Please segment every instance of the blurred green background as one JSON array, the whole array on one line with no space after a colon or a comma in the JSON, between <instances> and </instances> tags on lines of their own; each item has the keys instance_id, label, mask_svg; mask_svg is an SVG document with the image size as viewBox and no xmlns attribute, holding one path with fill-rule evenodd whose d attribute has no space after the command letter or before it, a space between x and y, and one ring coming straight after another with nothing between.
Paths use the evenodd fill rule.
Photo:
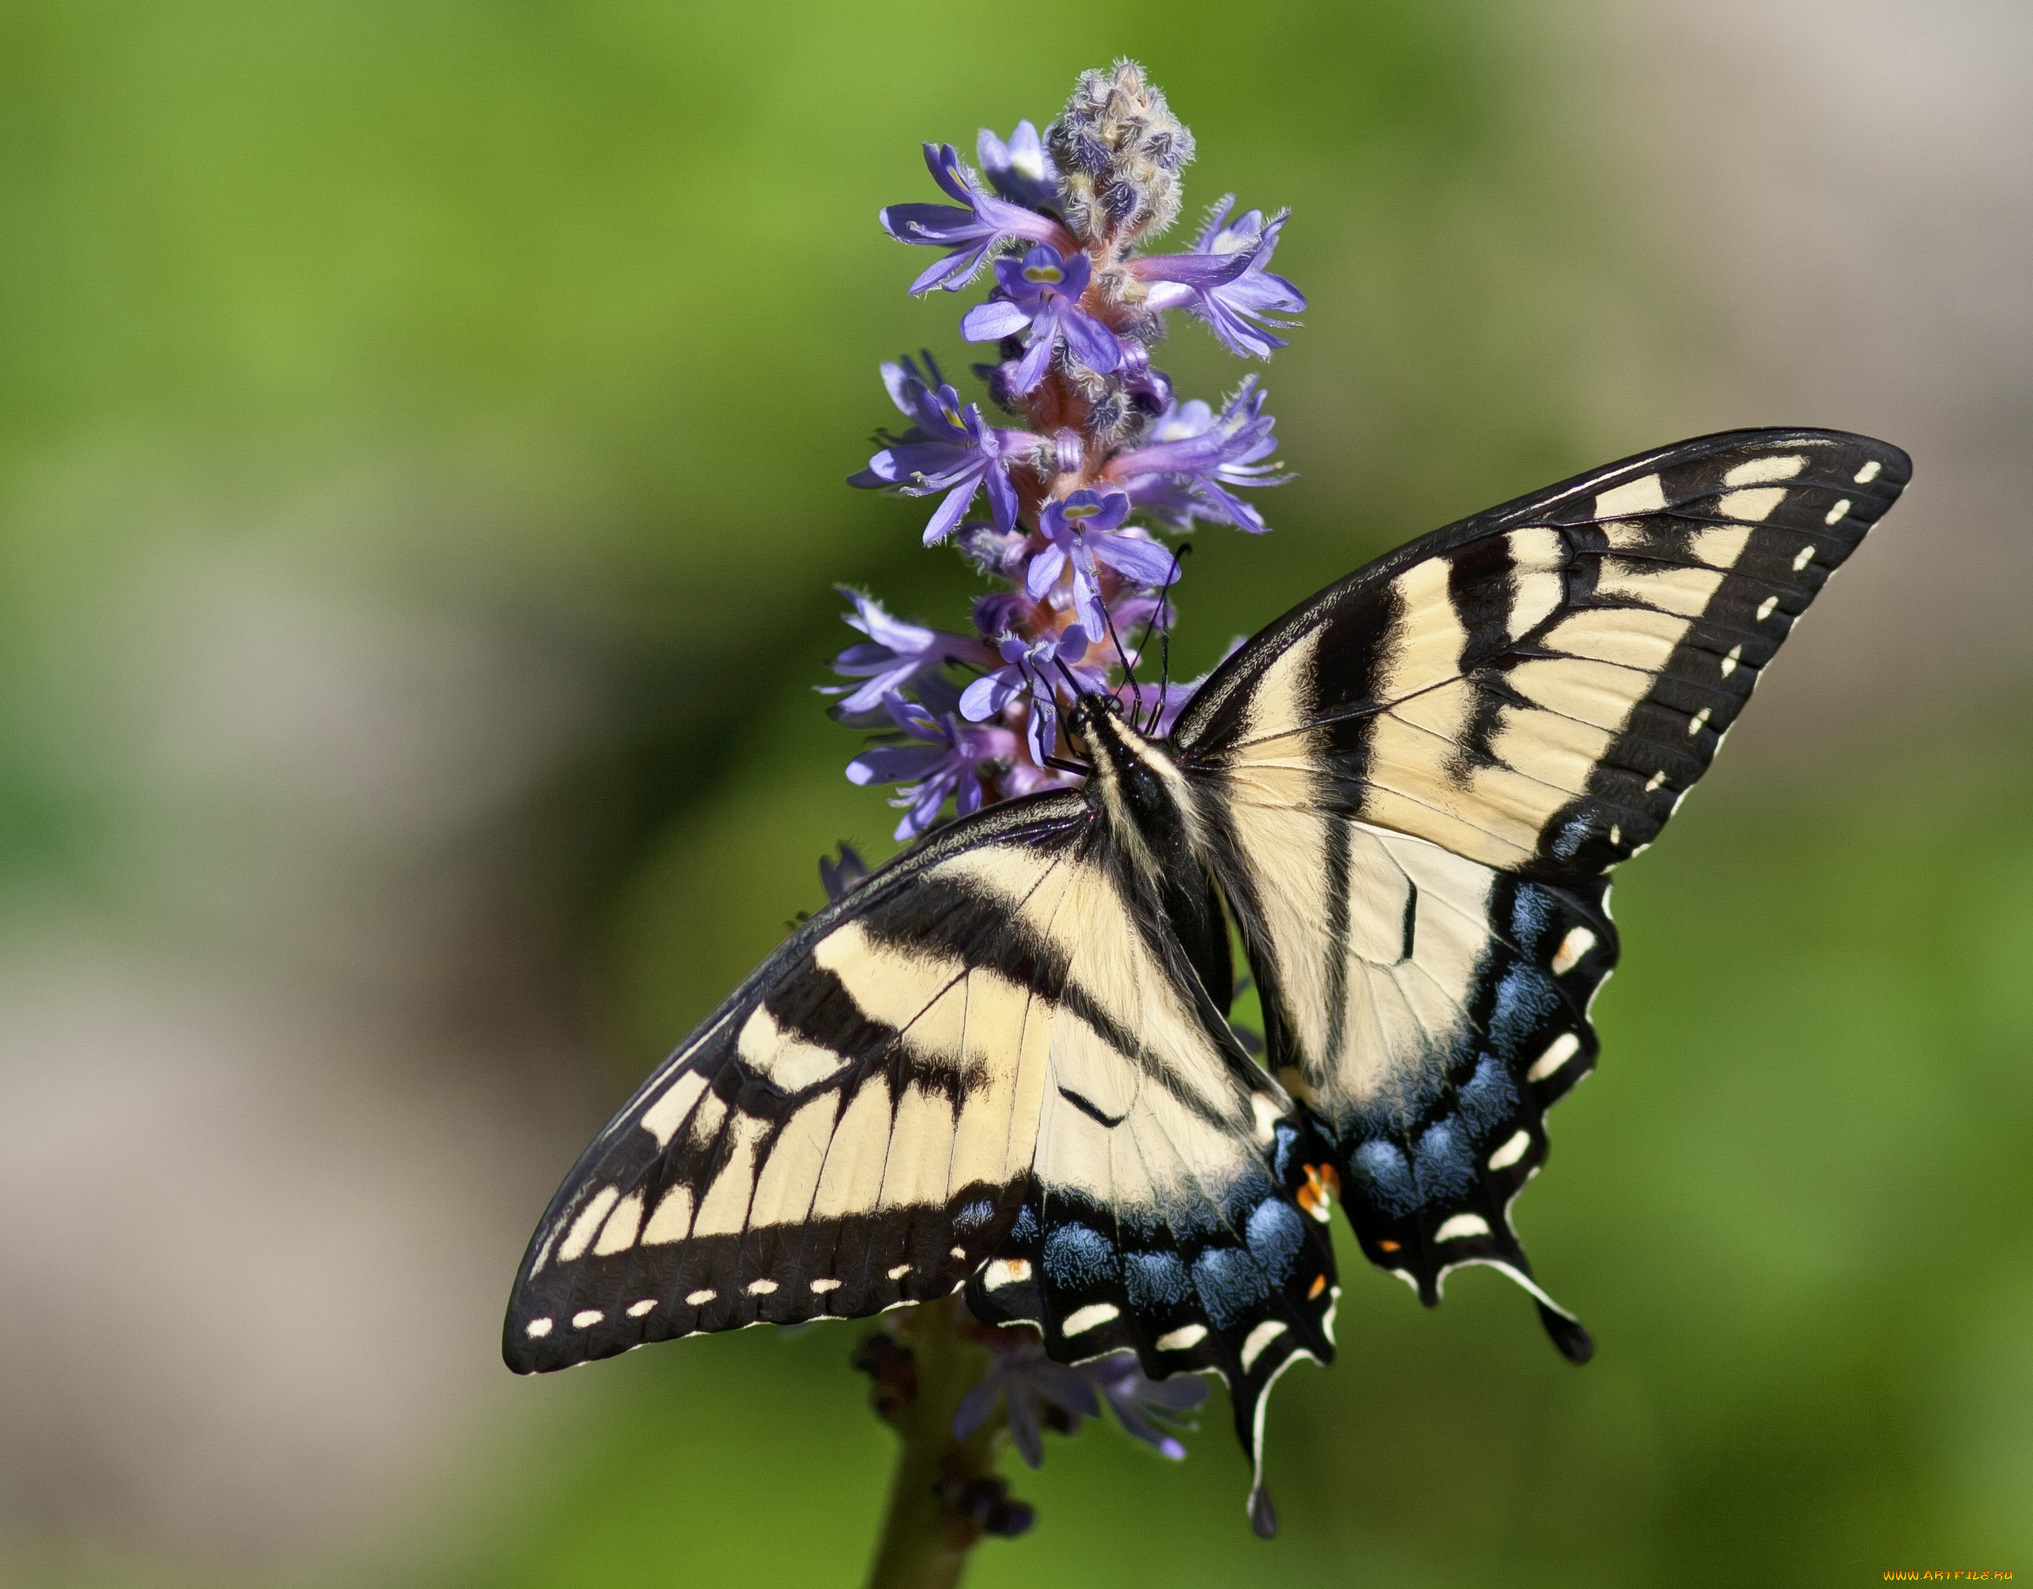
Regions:
<instances>
[{"instance_id":1,"label":"blurred green background","mask_svg":"<svg viewBox=\"0 0 2033 1589\"><path fill-rule=\"evenodd\" d=\"M536 1383L499 1368L498 1314L525 1237L562 1171L621 1095L819 896L815 857L842 837L882 854L894 815L839 775L855 744L809 692L843 638L833 582L868 583L908 614L954 626L973 587L956 559L917 548L922 511L844 488L888 411L875 363L922 344L962 367L957 298L905 299L923 257L880 236L879 205L931 196L916 144L1051 117L1080 68L1138 55L1200 139L1188 202L1294 207L1279 262L1314 306L1266 377L1294 483L1266 501L1271 537L1205 532L1181 593L1186 668L1399 539L1610 457L1710 428L1799 421L1881 433L1916 455L1910 496L1814 614L1668 842L1618 879L1626 965L1600 1001L1601 1073L1554 1116L1554 1168L1518 1206L1542 1279L1596 1331L1597 1361L1571 1370L1500 1279L1465 1272L1432 1315L1347 1248L1339 1364L1287 1378L1271 1412L1270 1475L1286 1526L1268 1547L1243 1522L1244 1471L1218 1402L1183 1466L1093 1430L1014 1478L1039 1527L979 1551L974 1584L1838 1584L1906 1566L2033 1568L2033 825L2028 822L2033 351L2033 19L1990 0L1636 0L988 8L31 0L0 8L0 1220L0 1578L53 1585L850 1585L860 1580L890 1453L846 1360L859 1326L698 1340ZM1243 372L1186 323L1164 352L1184 391L1214 398Z\"/></svg>"}]
</instances>

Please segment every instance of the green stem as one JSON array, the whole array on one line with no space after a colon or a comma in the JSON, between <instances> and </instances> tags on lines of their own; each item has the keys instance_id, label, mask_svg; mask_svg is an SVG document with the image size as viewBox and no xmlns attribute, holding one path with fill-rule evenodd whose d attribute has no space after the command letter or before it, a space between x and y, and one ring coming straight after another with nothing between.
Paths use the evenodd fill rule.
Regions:
<instances>
[{"instance_id":1,"label":"green stem","mask_svg":"<svg viewBox=\"0 0 2033 1589\"><path fill-rule=\"evenodd\" d=\"M963 1441L953 1439L953 1422L962 1397L986 1376L990 1354L957 1303L937 1302L913 1308L895 1318L892 1332L911 1351L915 1373L915 1393L887 1412L902 1441L884 1522L868 1580L868 1589L953 1589L961 1580L969 1554L984 1532L981 1524L956 1509L954 1503L972 1482L993 1479L1001 1415L992 1417Z\"/></svg>"}]
</instances>

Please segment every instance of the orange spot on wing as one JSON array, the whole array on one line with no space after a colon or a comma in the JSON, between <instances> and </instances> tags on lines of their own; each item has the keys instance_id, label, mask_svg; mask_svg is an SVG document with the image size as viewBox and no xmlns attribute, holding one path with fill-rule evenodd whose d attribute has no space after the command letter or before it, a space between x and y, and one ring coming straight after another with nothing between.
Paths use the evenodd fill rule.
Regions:
<instances>
[{"instance_id":1,"label":"orange spot on wing","mask_svg":"<svg viewBox=\"0 0 2033 1589\"><path fill-rule=\"evenodd\" d=\"M1296 1200L1304 1211L1317 1220L1325 1222L1330 1216L1331 1200L1340 1191L1340 1181L1335 1167L1331 1164L1304 1165L1306 1183L1296 1192Z\"/></svg>"},{"instance_id":2,"label":"orange spot on wing","mask_svg":"<svg viewBox=\"0 0 2033 1589\"><path fill-rule=\"evenodd\" d=\"M1379 1250L1386 1252L1396 1252L1401 1250L1401 1244L1395 1241L1387 1240L1381 1240L1377 1243Z\"/></svg>"},{"instance_id":3,"label":"orange spot on wing","mask_svg":"<svg viewBox=\"0 0 2033 1589\"><path fill-rule=\"evenodd\" d=\"M1327 1283L1325 1275L1321 1273L1313 1282L1308 1292L1308 1301L1317 1299L1325 1289Z\"/></svg>"}]
</instances>

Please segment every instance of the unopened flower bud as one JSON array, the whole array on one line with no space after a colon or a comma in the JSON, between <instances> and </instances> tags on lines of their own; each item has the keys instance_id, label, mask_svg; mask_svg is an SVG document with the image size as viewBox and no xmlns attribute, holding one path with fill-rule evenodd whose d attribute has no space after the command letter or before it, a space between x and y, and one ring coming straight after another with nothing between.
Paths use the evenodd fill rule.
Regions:
<instances>
[{"instance_id":1,"label":"unopened flower bud","mask_svg":"<svg viewBox=\"0 0 2033 1589\"><path fill-rule=\"evenodd\" d=\"M1048 136L1051 153L1060 175L1060 203L1067 223L1079 240L1119 250L1147 232L1162 232L1176 218L1180 204L1178 173L1194 156L1193 135L1171 114L1161 91L1147 81L1140 66L1125 58L1109 72L1087 71Z\"/></svg>"}]
</instances>

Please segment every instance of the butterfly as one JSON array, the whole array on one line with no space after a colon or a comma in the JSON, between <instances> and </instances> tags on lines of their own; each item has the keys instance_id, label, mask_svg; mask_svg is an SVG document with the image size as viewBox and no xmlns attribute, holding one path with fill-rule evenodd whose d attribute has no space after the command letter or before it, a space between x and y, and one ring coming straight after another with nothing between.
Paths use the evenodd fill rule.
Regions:
<instances>
[{"instance_id":1,"label":"butterfly","mask_svg":"<svg viewBox=\"0 0 2033 1589\"><path fill-rule=\"evenodd\" d=\"M1066 720L1091 772L1082 786L1011 800L935 831L804 922L640 1087L571 1170L532 1238L506 1315L504 1357L520 1373L560 1368L660 1339L765 1322L854 1317L963 1292L979 1318L1032 1325L1064 1363L1130 1349L1153 1378L1189 1370L1223 1378L1253 1474L1249 1514L1261 1533L1275 1526L1261 1476L1266 1393L1294 1360L1330 1361L1339 1287L1328 1222L1338 1199L1366 1256L1435 1304L1453 1268L1490 1264L1523 1287L1559 1350L1585 1362L1588 1333L1541 1288L1510 1223L1510 1204L1546 1156L1545 1114L1595 1063L1591 1002L1618 958L1607 874L1652 842L1709 762L1794 622L1903 489L1911 464L1896 447L1840 432L1772 428L1698 438L1601 468L1410 542L1307 600L1229 656L1158 739L1103 694L1080 697ZM1230 1024L1237 939L1261 995L1266 1055L1258 1064Z\"/></svg>"}]
</instances>

